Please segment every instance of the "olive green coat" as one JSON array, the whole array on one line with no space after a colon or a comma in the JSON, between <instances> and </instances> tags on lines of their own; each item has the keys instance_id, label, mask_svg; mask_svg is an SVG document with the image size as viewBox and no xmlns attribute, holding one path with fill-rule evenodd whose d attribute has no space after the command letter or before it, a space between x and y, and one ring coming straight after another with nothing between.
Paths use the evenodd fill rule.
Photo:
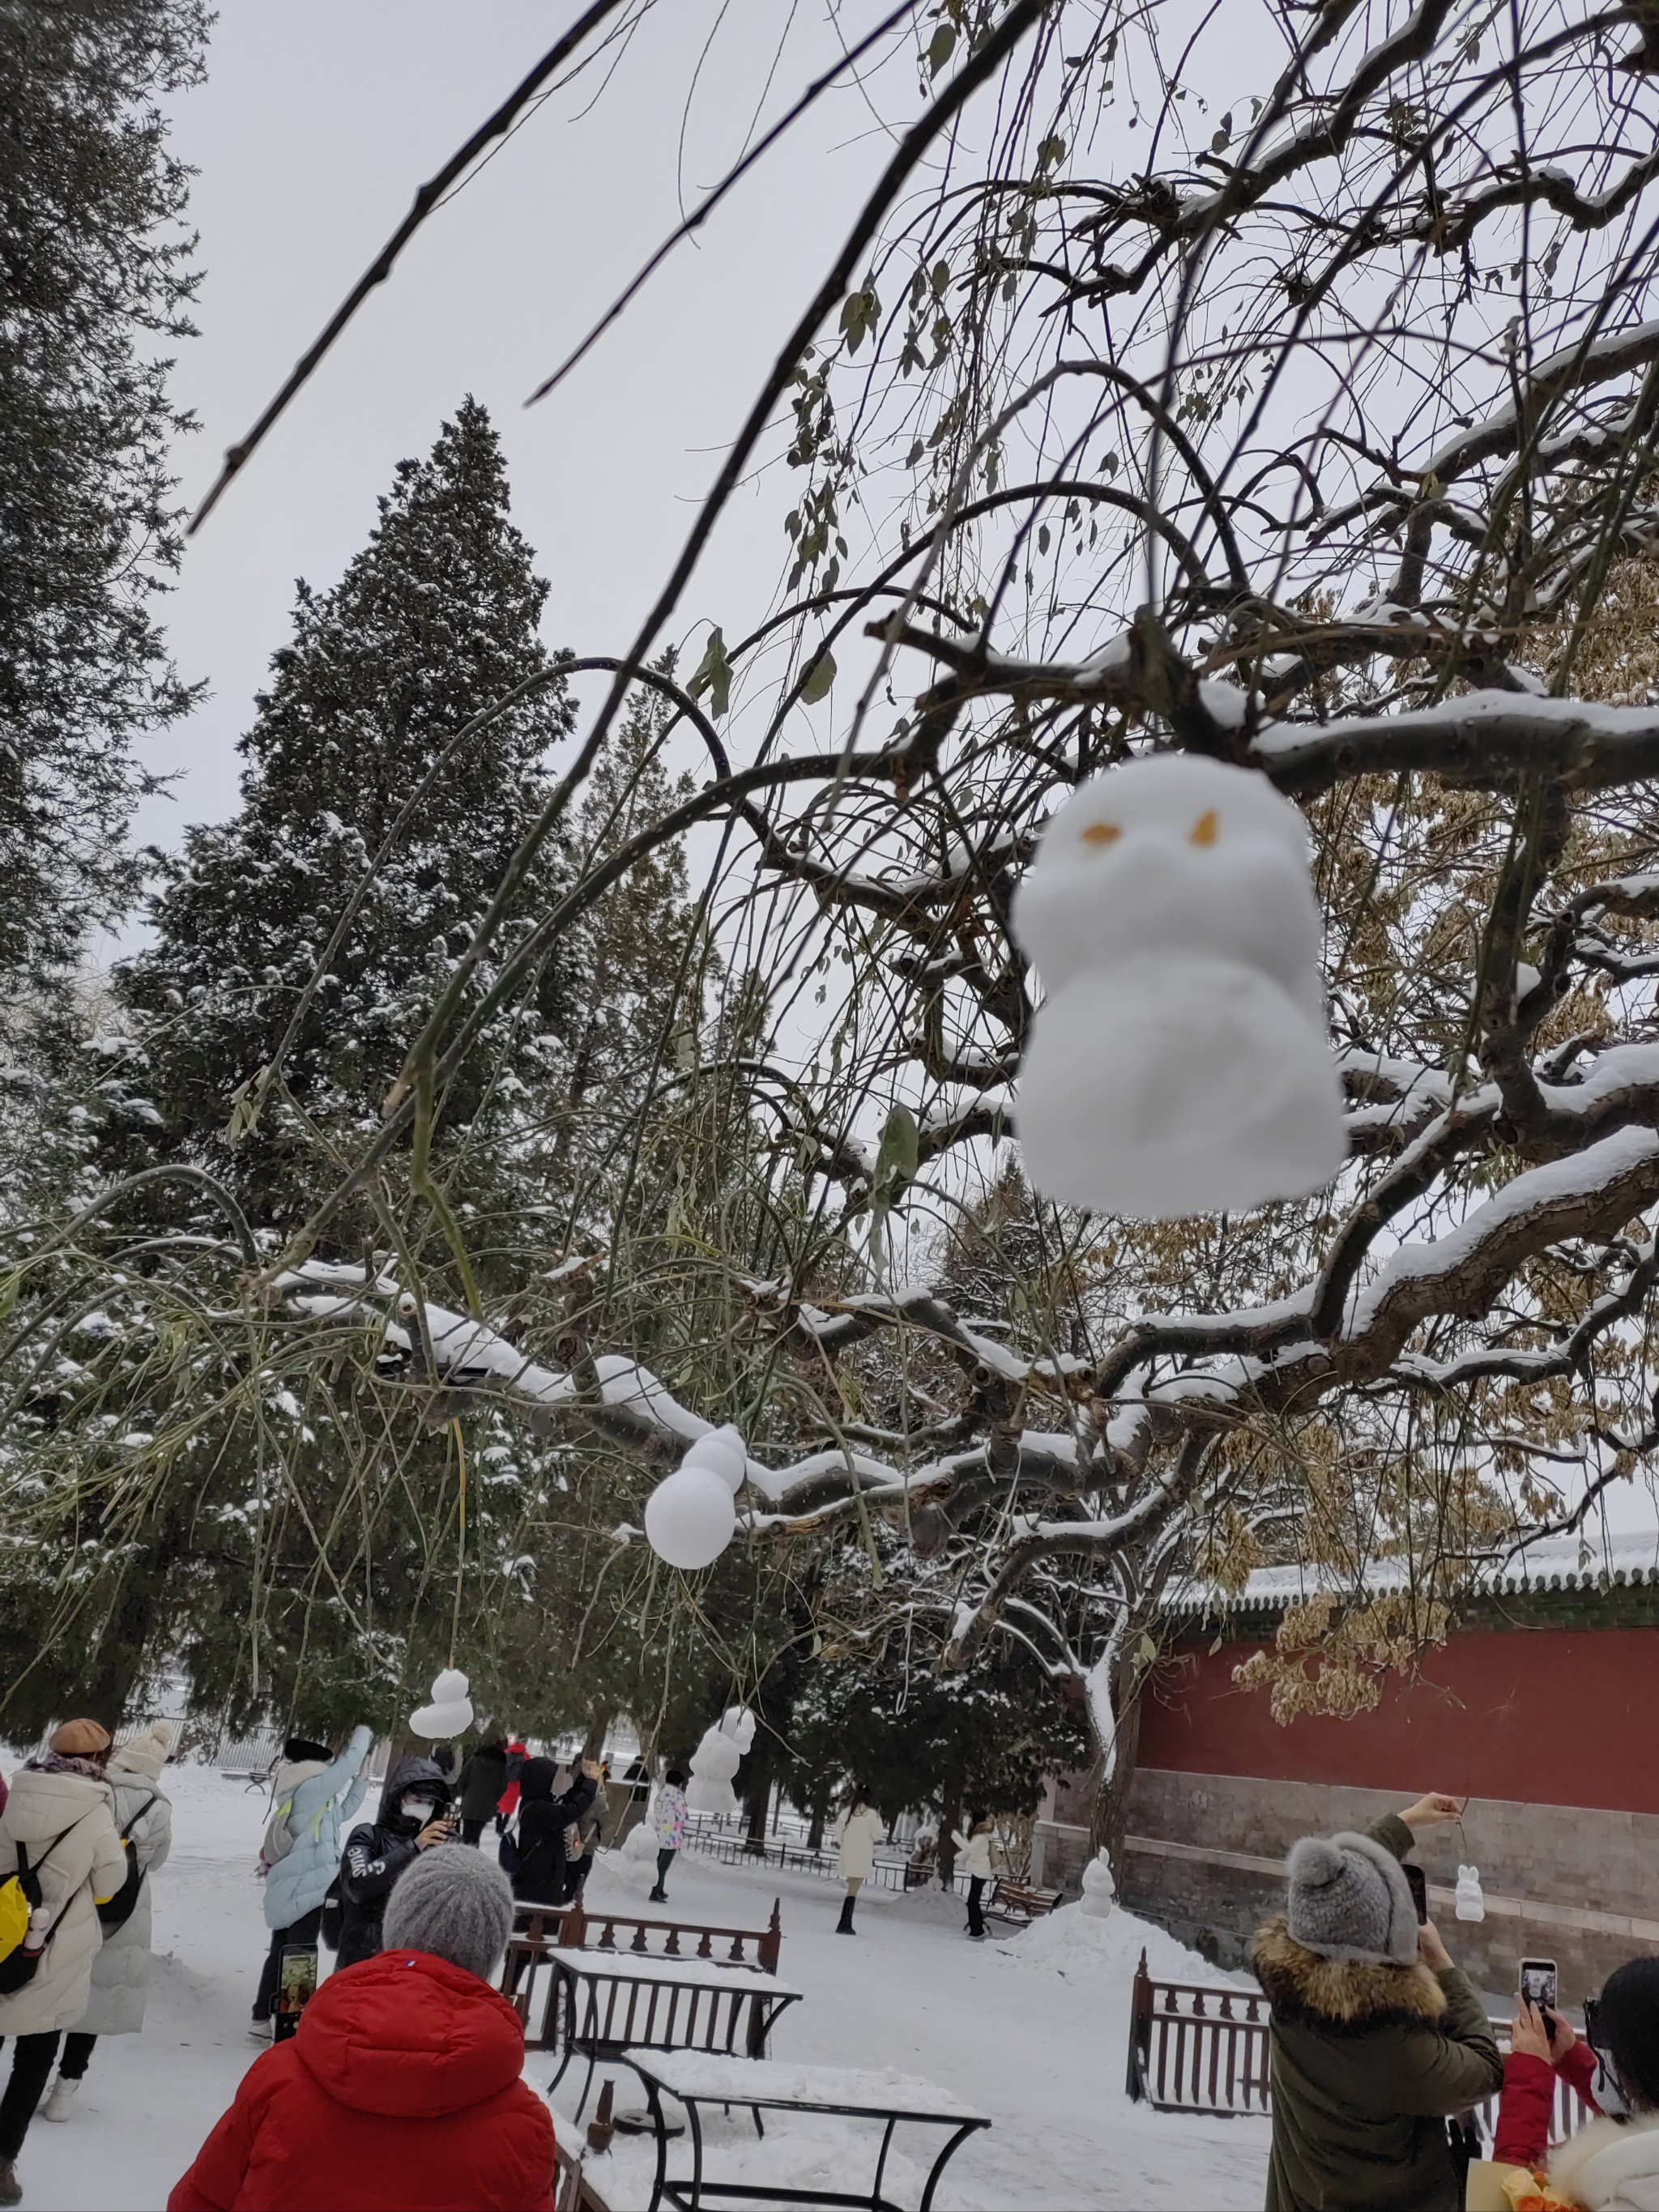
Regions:
<instances>
[{"instance_id":1,"label":"olive green coat","mask_svg":"<svg viewBox=\"0 0 1659 2212\"><path fill-rule=\"evenodd\" d=\"M1456 2212L1459 2186L1448 2142L1447 2118L1501 2089L1503 2065L1490 2025L1470 1984L1461 1970L1329 1961L1293 1941L1281 1916L1260 1929L1252 1949L1255 1969L1271 2004L1273 2142L1265 2212ZM1411 1846L1410 1830L1391 1819L1371 1832L1398 1856Z\"/></svg>"}]
</instances>

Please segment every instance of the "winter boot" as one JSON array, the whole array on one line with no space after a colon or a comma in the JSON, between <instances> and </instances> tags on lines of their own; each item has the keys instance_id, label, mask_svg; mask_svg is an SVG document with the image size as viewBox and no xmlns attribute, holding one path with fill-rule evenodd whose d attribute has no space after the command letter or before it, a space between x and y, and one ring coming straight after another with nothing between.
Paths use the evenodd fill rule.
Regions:
<instances>
[{"instance_id":1,"label":"winter boot","mask_svg":"<svg viewBox=\"0 0 1659 2212\"><path fill-rule=\"evenodd\" d=\"M849 1894L844 1899L836 1932L851 1935L857 1934L854 1925L854 1899Z\"/></svg>"},{"instance_id":2,"label":"winter boot","mask_svg":"<svg viewBox=\"0 0 1659 2212\"><path fill-rule=\"evenodd\" d=\"M665 1893L659 1887L649 1892L647 1901L659 1902L667 1902Z\"/></svg>"},{"instance_id":3,"label":"winter boot","mask_svg":"<svg viewBox=\"0 0 1659 2212\"><path fill-rule=\"evenodd\" d=\"M42 2108L42 2118L49 2121L65 2122L71 2117L76 2095L81 2085L79 2078L64 2076L60 2071Z\"/></svg>"},{"instance_id":4,"label":"winter boot","mask_svg":"<svg viewBox=\"0 0 1659 2212\"><path fill-rule=\"evenodd\" d=\"M0 2206L8 2207L15 2206L22 2202L23 2191L16 2174L15 2163L9 2160L0 2160Z\"/></svg>"}]
</instances>

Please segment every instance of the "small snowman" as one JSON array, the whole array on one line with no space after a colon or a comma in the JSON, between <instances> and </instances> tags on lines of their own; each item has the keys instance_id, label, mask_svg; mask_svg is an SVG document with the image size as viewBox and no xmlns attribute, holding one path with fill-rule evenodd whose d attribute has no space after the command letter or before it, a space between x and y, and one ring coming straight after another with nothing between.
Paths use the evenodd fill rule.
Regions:
<instances>
[{"instance_id":1,"label":"small snowman","mask_svg":"<svg viewBox=\"0 0 1659 2212\"><path fill-rule=\"evenodd\" d=\"M693 1443L678 1468L658 1486L647 1502L644 1516L645 1533L653 1550L669 1565L687 1572L710 1566L729 1545L736 1530L735 1496L745 1480L748 1462L746 1449L739 1431L729 1425L708 1433Z\"/></svg>"},{"instance_id":2,"label":"small snowman","mask_svg":"<svg viewBox=\"0 0 1659 2212\"><path fill-rule=\"evenodd\" d=\"M719 1723L708 1729L690 1758L690 1778L686 1790L687 1806L690 1811L718 1814L730 1814L738 1810L738 1802L732 1784L743 1755L751 1746L756 1729L756 1717L742 1706L728 1709Z\"/></svg>"},{"instance_id":3,"label":"small snowman","mask_svg":"<svg viewBox=\"0 0 1659 2212\"><path fill-rule=\"evenodd\" d=\"M452 1668L441 1671L431 1686L431 1702L417 1709L410 1717L410 1733L433 1741L447 1741L463 1736L472 1726L474 1716L467 1674Z\"/></svg>"},{"instance_id":4,"label":"small snowman","mask_svg":"<svg viewBox=\"0 0 1659 2212\"><path fill-rule=\"evenodd\" d=\"M1082 1912L1091 1918L1103 1919L1109 1918L1115 1905L1115 1887L1109 1853L1103 1849L1090 1860L1082 1874L1080 1905Z\"/></svg>"},{"instance_id":5,"label":"small snowman","mask_svg":"<svg viewBox=\"0 0 1659 2212\"><path fill-rule=\"evenodd\" d=\"M1306 830L1297 811L1261 774L1186 754L1159 754L1114 767L1081 787L1050 819L1012 908L1013 934L1040 971L1047 998L1035 1018L1020 1076L1015 1117L1031 1184L1053 1200L1140 1220L1170 1219L1311 1194L1336 1175L1346 1153L1340 1085L1328 1044L1318 961L1322 926L1310 878Z\"/></svg>"},{"instance_id":6,"label":"small snowman","mask_svg":"<svg viewBox=\"0 0 1659 2212\"><path fill-rule=\"evenodd\" d=\"M1477 1866L1460 1864L1455 1894L1455 1916L1461 1922L1479 1923L1485 1918L1484 1898Z\"/></svg>"}]
</instances>

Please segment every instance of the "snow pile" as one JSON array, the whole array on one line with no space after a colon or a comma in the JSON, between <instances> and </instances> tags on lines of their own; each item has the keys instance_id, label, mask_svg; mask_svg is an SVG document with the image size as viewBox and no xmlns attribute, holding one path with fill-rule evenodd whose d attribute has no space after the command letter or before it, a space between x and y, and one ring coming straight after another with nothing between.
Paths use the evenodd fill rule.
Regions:
<instances>
[{"instance_id":1,"label":"snow pile","mask_svg":"<svg viewBox=\"0 0 1659 2212\"><path fill-rule=\"evenodd\" d=\"M1120 1988L1126 1996L1143 1950L1146 1955L1149 1972L1157 1979L1254 1987L1248 1978L1226 1973L1152 1923L1121 1909L1103 1918L1085 1912L1080 1904L1064 1905L1010 1937L989 1946L991 1954L1011 1966L1074 1980L1085 1979Z\"/></svg>"}]
</instances>

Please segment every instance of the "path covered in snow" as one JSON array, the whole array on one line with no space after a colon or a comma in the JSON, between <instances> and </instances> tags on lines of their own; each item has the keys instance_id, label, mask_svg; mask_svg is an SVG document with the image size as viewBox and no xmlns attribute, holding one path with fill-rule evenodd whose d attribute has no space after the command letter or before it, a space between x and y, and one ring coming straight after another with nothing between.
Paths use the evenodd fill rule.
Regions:
<instances>
[{"instance_id":1,"label":"path covered in snow","mask_svg":"<svg viewBox=\"0 0 1659 2212\"><path fill-rule=\"evenodd\" d=\"M972 1945L961 1934L962 1906L941 1895L861 1897L856 1939L836 1936L836 1892L820 1880L717 1866L686 1856L672 1876L669 1916L757 1927L782 1897L782 1975L808 1993L779 2023L772 2056L801 2066L841 2066L927 2077L995 2120L959 2151L937 2199L942 2212L1121 2212L1121 2208L1170 2207L1170 2212L1254 2212L1263 2198L1266 2124L1164 2117L1128 2104L1122 2089L1128 1984L1143 1941L1157 1972L1212 1978L1213 1972L1163 1935L1123 1916L1091 1924L1073 1911L1008 1942ZM265 1935L252 1864L264 1825L264 1799L207 1770L169 1770L175 1808L173 1856L155 1881L156 1962L145 2033L100 2044L72 2121L60 2127L36 2120L19 2163L27 2212L155 2212L258 2051L246 2028ZM711 2135L710 2174L807 2187L815 2175L854 2188L872 2171L878 2132L870 2124L773 2115L759 2145L747 2115L735 2113ZM646 2205L650 2179L644 2146L621 2138L593 2177L622 2212ZM932 2143L902 2134L889 2167L889 2188L914 2204ZM591 1879L591 1904L639 1909L600 1864ZM532 2053L526 2078L544 2091L554 2062ZM554 2104L569 2110L581 2080L574 2064ZM618 2081L618 2106L641 2104L636 2081Z\"/></svg>"}]
</instances>

